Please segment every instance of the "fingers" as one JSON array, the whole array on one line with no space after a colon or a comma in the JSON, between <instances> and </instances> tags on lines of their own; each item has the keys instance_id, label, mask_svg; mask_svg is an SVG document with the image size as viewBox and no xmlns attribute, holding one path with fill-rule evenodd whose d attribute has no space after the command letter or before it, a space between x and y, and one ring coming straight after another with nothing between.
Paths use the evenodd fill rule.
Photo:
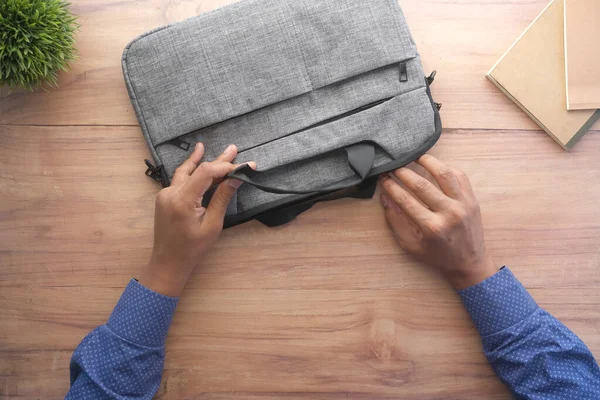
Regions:
<instances>
[{"instance_id":1,"label":"fingers","mask_svg":"<svg viewBox=\"0 0 600 400\"><path fill-rule=\"evenodd\" d=\"M236 191L243 182L233 179L227 179L219 184L208 205L205 217L205 221L209 226L222 228L223 222L228 206Z\"/></svg>"},{"instance_id":2,"label":"fingers","mask_svg":"<svg viewBox=\"0 0 600 400\"><path fill-rule=\"evenodd\" d=\"M206 211L205 221L207 222L208 226L222 228L228 206L238 188L244 183L235 179L228 179L220 183L212 197ZM252 161L247 163L252 169L256 169L256 163Z\"/></svg>"},{"instance_id":3,"label":"fingers","mask_svg":"<svg viewBox=\"0 0 600 400\"><path fill-rule=\"evenodd\" d=\"M192 172L191 175L189 187L195 196L202 196L213 184L218 183L230 172L236 167L230 162L233 161L237 155L237 147L234 145L229 145L214 161L203 163Z\"/></svg>"},{"instance_id":4,"label":"fingers","mask_svg":"<svg viewBox=\"0 0 600 400\"><path fill-rule=\"evenodd\" d=\"M224 152L219 155L214 161L232 162L235 158L237 155L237 148L235 145L231 144L224 151Z\"/></svg>"},{"instance_id":5,"label":"fingers","mask_svg":"<svg viewBox=\"0 0 600 400\"><path fill-rule=\"evenodd\" d=\"M213 162L215 161L220 162L232 162L235 158L237 155L237 151L238 151L236 146L232 144L227 147ZM212 184L214 185L219 184L222 182L222 178L217 178L215 179L214 179ZM236 168L240 165L235 165L235 169Z\"/></svg>"},{"instance_id":6,"label":"fingers","mask_svg":"<svg viewBox=\"0 0 600 400\"><path fill-rule=\"evenodd\" d=\"M185 181L196 169L200 162L204 154L204 148L203 144L199 142L196 145L191 155L176 169L171 182L171 186L179 185Z\"/></svg>"},{"instance_id":7,"label":"fingers","mask_svg":"<svg viewBox=\"0 0 600 400\"><path fill-rule=\"evenodd\" d=\"M434 185L428 180L407 168L399 168L392 173L416 196L426 205L431 209L435 211L440 211L447 207L451 200Z\"/></svg>"},{"instance_id":8,"label":"fingers","mask_svg":"<svg viewBox=\"0 0 600 400\"><path fill-rule=\"evenodd\" d=\"M402 210L407 217L418 225L422 224L426 221L433 219L435 215L432 211L428 209L420 202L414 196L388 176L384 175L381 180L381 184L384 194Z\"/></svg>"},{"instance_id":9,"label":"fingers","mask_svg":"<svg viewBox=\"0 0 600 400\"><path fill-rule=\"evenodd\" d=\"M405 215L395 202L391 201L385 194L381 194L381 201L384 207L386 219L392 230L396 239L401 247L405 250L413 254L417 252L419 248L419 243L422 237L421 231L414 222Z\"/></svg>"},{"instance_id":10,"label":"fingers","mask_svg":"<svg viewBox=\"0 0 600 400\"><path fill-rule=\"evenodd\" d=\"M434 178L438 183L443 192L448 196L455 199L460 199L462 195L461 187L453 170L431 155L425 154L416 161L420 165L426 169Z\"/></svg>"},{"instance_id":11,"label":"fingers","mask_svg":"<svg viewBox=\"0 0 600 400\"><path fill-rule=\"evenodd\" d=\"M459 184L464 193L474 196L474 194L470 181L467 176L464 172L458 169L450 167L456 177Z\"/></svg>"},{"instance_id":12,"label":"fingers","mask_svg":"<svg viewBox=\"0 0 600 400\"><path fill-rule=\"evenodd\" d=\"M186 191L193 196L200 197L212 186L215 181L223 179L223 178L237 167L229 162L221 161L214 161L212 162L206 162L201 164L193 173L186 183Z\"/></svg>"},{"instance_id":13,"label":"fingers","mask_svg":"<svg viewBox=\"0 0 600 400\"><path fill-rule=\"evenodd\" d=\"M196 145L191 155L176 169L172 179L171 184L173 186L179 185L189 178L197 168L204 154L204 145L199 142ZM229 162L234 160L237 155L237 148L235 145L231 145L226 148L224 152L217 157L214 161Z\"/></svg>"}]
</instances>

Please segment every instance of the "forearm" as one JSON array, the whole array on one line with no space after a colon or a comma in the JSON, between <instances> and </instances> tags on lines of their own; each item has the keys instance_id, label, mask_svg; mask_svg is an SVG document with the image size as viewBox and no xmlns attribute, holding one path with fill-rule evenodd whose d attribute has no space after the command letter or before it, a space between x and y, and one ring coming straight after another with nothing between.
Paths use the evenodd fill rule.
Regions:
<instances>
[{"instance_id":1,"label":"forearm","mask_svg":"<svg viewBox=\"0 0 600 400\"><path fill-rule=\"evenodd\" d=\"M600 370L591 352L577 336L556 319L538 306L526 290L506 267L492 277L479 284L459 292L464 303L481 335L485 353L490 363L501 380L506 383L519 399L556 398L600 399Z\"/></svg>"},{"instance_id":2,"label":"forearm","mask_svg":"<svg viewBox=\"0 0 600 400\"><path fill-rule=\"evenodd\" d=\"M95 398L151 399L159 388L162 374L165 340L178 299L164 296L145 288L133 279L125 290L106 325L100 326L85 337L74 353L71 362L71 388L66 399Z\"/></svg>"},{"instance_id":3,"label":"forearm","mask_svg":"<svg viewBox=\"0 0 600 400\"><path fill-rule=\"evenodd\" d=\"M97 328L86 337L75 351L71 363L71 389L66 398L73 399L90 398L151 399L159 388L163 365L165 340L178 299L188 278L202 257L216 241L222 229L224 217L229 203L241 182L225 177L237 167L231 163L237 155L237 147L231 144L215 161L201 163L205 150L201 143L197 143L190 157L178 168L171 180L171 186L160 191L156 199L154 241L153 252L150 262L141 272L139 282L132 280L121 297L106 325ZM212 186L216 187L207 207L201 207L203 196ZM252 168L256 168L256 163L250 163Z\"/></svg>"}]
</instances>

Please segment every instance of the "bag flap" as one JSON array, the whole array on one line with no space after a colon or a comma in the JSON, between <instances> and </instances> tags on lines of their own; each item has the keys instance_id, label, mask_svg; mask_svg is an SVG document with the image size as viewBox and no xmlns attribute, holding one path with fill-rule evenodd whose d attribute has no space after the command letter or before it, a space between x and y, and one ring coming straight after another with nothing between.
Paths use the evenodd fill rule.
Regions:
<instances>
[{"instance_id":1,"label":"bag flap","mask_svg":"<svg viewBox=\"0 0 600 400\"><path fill-rule=\"evenodd\" d=\"M152 146L205 127L387 65L415 57L417 52L400 9L394 0L247 0L150 32L132 41L125 49L122 64L130 96L143 129Z\"/></svg>"}]
</instances>

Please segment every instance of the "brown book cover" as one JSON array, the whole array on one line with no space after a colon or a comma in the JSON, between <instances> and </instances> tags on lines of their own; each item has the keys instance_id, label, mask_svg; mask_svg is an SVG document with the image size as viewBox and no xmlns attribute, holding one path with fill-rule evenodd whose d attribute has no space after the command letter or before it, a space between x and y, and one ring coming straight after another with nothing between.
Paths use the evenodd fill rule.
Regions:
<instances>
[{"instance_id":1,"label":"brown book cover","mask_svg":"<svg viewBox=\"0 0 600 400\"><path fill-rule=\"evenodd\" d=\"M567 110L600 109L600 51L597 51L600 47L600 0L564 0L565 48L566 70Z\"/></svg>"},{"instance_id":2,"label":"brown book cover","mask_svg":"<svg viewBox=\"0 0 600 400\"><path fill-rule=\"evenodd\" d=\"M553 0L492 68L487 75L489 79L532 118L536 123L562 146L567 149L571 148L576 142L593 124L600 116L600 111L591 110L567 111L566 106L565 62L564 53L564 0Z\"/></svg>"}]
</instances>

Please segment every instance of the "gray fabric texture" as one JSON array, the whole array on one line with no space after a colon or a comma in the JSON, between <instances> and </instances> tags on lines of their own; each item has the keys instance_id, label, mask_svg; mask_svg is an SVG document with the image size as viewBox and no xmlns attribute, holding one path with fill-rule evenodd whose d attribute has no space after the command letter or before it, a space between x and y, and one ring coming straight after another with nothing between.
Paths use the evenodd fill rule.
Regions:
<instances>
[{"instance_id":1,"label":"gray fabric texture","mask_svg":"<svg viewBox=\"0 0 600 400\"><path fill-rule=\"evenodd\" d=\"M212 144L206 151L207 159L215 159L230 143L235 143L240 151L280 138L307 127L373 102L395 96L424 86L423 71L418 57L407 62L408 82L400 82L398 65L393 65L363 74L281 102L210 126L180 137L190 143L202 142ZM156 146L163 162L169 171L177 167L189 154L182 153L181 149L170 144Z\"/></svg>"},{"instance_id":2,"label":"gray fabric texture","mask_svg":"<svg viewBox=\"0 0 600 400\"><path fill-rule=\"evenodd\" d=\"M375 166L381 166L412 152L435 133L435 114L427 93L421 61L401 10L395 0L245 0L173 25L154 30L132 41L123 53L123 69L130 96L143 131L156 163L163 166L169 178L192 150L195 143L204 142L206 150L204 160L211 161L230 143L237 144L239 152L236 162L256 161L260 172L255 180L271 186L308 189L356 178L347 164L343 147L365 141L373 142L377 148ZM266 193L249 185L242 185L233 204L228 209L229 216L287 196ZM191 145L187 151L169 142L177 137ZM406 63L407 81L400 80L400 62Z\"/></svg>"}]
</instances>

